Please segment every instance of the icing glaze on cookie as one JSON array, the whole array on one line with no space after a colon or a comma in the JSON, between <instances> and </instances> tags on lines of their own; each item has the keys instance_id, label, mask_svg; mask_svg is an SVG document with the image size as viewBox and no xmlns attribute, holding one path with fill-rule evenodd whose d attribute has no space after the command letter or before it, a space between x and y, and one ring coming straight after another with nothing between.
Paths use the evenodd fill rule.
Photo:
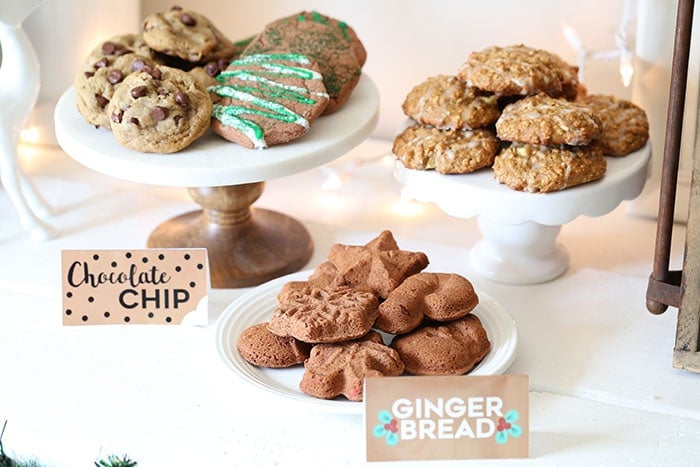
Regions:
<instances>
[{"instance_id":1,"label":"icing glaze on cookie","mask_svg":"<svg viewBox=\"0 0 700 467\"><path fill-rule=\"evenodd\" d=\"M282 83L285 78L291 78L307 81L322 81L323 77L320 73L310 68L311 62L305 55L290 53L278 54L255 54L233 61L228 69L219 74L217 79L221 84L208 87L209 91L221 97L227 97L241 103L227 105L217 104L213 106L212 116L223 124L234 128L242 132L252 141L255 148L267 147L264 129L250 117L256 115L286 123L296 124L307 130L310 124L307 118L281 102L289 101L310 106L318 104L320 100L328 100L328 94L324 92L312 91L304 87Z\"/></svg>"}]
</instances>

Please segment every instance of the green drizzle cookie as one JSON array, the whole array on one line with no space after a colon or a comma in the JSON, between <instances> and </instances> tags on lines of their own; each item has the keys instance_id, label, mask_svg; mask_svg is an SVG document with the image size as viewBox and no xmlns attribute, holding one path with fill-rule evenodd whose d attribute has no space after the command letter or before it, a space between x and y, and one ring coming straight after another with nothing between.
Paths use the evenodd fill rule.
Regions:
<instances>
[{"instance_id":1,"label":"green drizzle cookie","mask_svg":"<svg viewBox=\"0 0 700 467\"><path fill-rule=\"evenodd\" d=\"M303 12L278 20L266 26L262 32L252 41L242 54L243 56L281 51L304 55L318 64L330 99L324 113L328 114L337 110L346 102L359 80L361 74L362 52L356 44L360 41L348 25L315 12Z\"/></svg>"},{"instance_id":2,"label":"green drizzle cookie","mask_svg":"<svg viewBox=\"0 0 700 467\"><path fill-rule=\"evenodd\" d=\"M221 99L212 108L212 129L223 138L249 148L259 149L293 140L305 134L313 122L325 109L329 99L318 67L306 56L292 52L249 55L232 62L227 69L217 76L218 84L208 88L209 92Z\"/></svg>"}]
</instances>

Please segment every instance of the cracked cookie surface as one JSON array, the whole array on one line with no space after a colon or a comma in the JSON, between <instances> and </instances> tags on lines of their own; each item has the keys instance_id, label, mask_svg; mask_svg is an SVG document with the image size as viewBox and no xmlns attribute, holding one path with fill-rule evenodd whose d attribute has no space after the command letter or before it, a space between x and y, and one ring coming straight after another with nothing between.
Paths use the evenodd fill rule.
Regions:
<instances>
[{"instance_id":1,"label":"cracked cookie surface","mask_svg":"<svg viewBox=\"0 0 700 467\"><path fill-rule=\"evenodd\" d=\"M582 146L541 146L522 143L514 143L496 156L493 166L495 180L515 190L530 192L548 192L560 190L600 179L605 175L607 163L601 150L594 145Z\"/></svg>"},{"instance_id":2,"label":"cracked cookie surface","mask_svg":"<svg viewBox=\"0 0 700 467\"><path fill-rule=\"evenodd\" d=\"M179 151L189 146L205 132L209 126L212 104L208 93L197 85L191 75L184 71L163 66L145 68L141 71L128 76L116 91L108 107L112 130L119 143L126 147L142 152L171 153Z\"/></svg>"}]
</instances>

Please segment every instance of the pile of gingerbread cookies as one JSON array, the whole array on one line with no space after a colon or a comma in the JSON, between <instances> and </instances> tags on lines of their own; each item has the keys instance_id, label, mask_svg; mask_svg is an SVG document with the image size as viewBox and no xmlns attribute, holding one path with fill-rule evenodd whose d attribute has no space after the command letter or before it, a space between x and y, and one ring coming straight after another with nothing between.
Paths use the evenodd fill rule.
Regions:
<instances>
[{"instance_id":1,"label":"pile of gingerbread cookies","mask_svg":"<svg viewBox=\"0 0 700 467\"><path fill-rule=\"evenodd\" d=\"M190 146L210 128L225 139L248 148L260 149L292 141L304 135L319 116L335 112L345 104L359 81L366 58L366 50L353 29L345 23L317 12L303 12L270 22L257 35L234 43L206 17L195 11L175 6L168 11L151 14L144 19L141 32L118 35L98 44L90 53L74 80L78 111L89 124L110 129L120 144L136 151L165 154L177 152Z\"/></svg>"},{"instance_id":2,"label":"pile of gingerbread cookies","mask_svg":"<svg viewBox=\"0 0 700 467\"><path fill-rule=\"evenodd\" d=\"M457 274L422 271L429 265L428 257L422 252L401 250L390 231L384 232L363 246L338 244L332 246L327 259L316 268L307 280L286 283L276 298L278 303L269 321L250 326L237 337L237 348L242 357L253 365L269 368L285 368L304 364L304 371L299 387L301 391L316 398L331 399L342 396L352 401L363 401L363 378L408 374L413 375L460 375L470 372L492 348L487 333L478 317L471 313L480 301L469 280Z\"/></svg>"},{"instance_id":3,"label":"pile of gingerbread cookies","mask_svg":"<svg viewBox=\"0 0 700 467\"><path fill-rule=\"evenodd\" d=\"M494 46L471 53L454 76L443 75L433 76L413 88L407 95L402 107L410 122L394 139L393 154L409 169L434 170L444 174L464 174L491 168L496 181L516 190L530 192L549 192L564 189L603 178L607 168L607 157L623 157L645 146L649 136L649 125L645 111L630 101L603 94L590 94L578 80L577 67L570 65L555 54L523 45L503 47Z\"/></svg>"}]
</instances>

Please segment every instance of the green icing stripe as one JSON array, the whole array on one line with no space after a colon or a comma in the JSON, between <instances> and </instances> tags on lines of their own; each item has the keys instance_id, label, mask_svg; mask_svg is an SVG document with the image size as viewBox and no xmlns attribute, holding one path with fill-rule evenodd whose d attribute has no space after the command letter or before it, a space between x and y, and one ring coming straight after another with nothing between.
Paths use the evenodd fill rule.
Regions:
<instances>
[{"instance_id":1,"label":"green icing stripe","mask_svg":"<svg viewBox=\"0 0 700 467\"><path fill-rule=\"evenodd\" d=\"M328 21L319 13L315 11L313 11L312 14L312 18L315 22L323 24L328 24Z\"/></svg>"},{"instance_id":2,"label":"green icing stripe","mask_svg":"<svg viewBox=\"0 0 700 467\"><path fill-rule=\"evenodd\" d=\"M214 103L212 111L212 116L218 120L223 124L237 129L244 133L245 136L252 141L254 146L256 149L265 148L267 145L264 139L264 133L261 127L249 120L241 118L235 115L235 110L229 106L222 106Z\"/></svg>"},{"instance_id":3,"label":"green icing stripe","mask_svg":"<svg viewBox=\"0 0 700 467\"><path fill-rule=\"evenodd\" d=\"M269 78L291 76L307 80L315 79L322 80L322 75L314 70L277 63L275 61L284 61L301 64L311 63L306 56L299 54L255 54L235 61L231 64L239 66L258 65L262 70L230 69L221 73L216 79L223 84L208 87L208 91L218 95L251 104L253 108L242 105L227 105L215 104L211 115L223 124L241 130L253 143L255 148L263 148L267 146L262 128L244 116L256 115L298 125L308 129L309 125L308 120L275 100L286 100L312 105L318 101L312 95L328 98L328 94L322 92L312 93L305 88L281 83ZM241 84L232 84L226 83L231 77L245 82Z\"/></svg>"},{"instance_id":4,"label":"green icing stripe","mask_svg":"<svg viewBox=\"0 0 700 467\"><path fill-rule=\"evenodd\" d=\"M338 23L338 25L343 35L346 40L350 40L349 34L348 31L348 27L347 23L341 21L341 22Z\"/></svg>"},{"instance_id":5,"label":"green icing stripe","mask_svg":"<svg viewBox=\"0 0 700 467\"><path fill-rule=\"evenodd\" d=\"M273 61L287 61L307 65L311 63L309 59L304 54L286 53L281 53L277 54L255 54L243 57L233 61L232 65L240 65L255 64Z\"/></svg>"}]
</instances>

